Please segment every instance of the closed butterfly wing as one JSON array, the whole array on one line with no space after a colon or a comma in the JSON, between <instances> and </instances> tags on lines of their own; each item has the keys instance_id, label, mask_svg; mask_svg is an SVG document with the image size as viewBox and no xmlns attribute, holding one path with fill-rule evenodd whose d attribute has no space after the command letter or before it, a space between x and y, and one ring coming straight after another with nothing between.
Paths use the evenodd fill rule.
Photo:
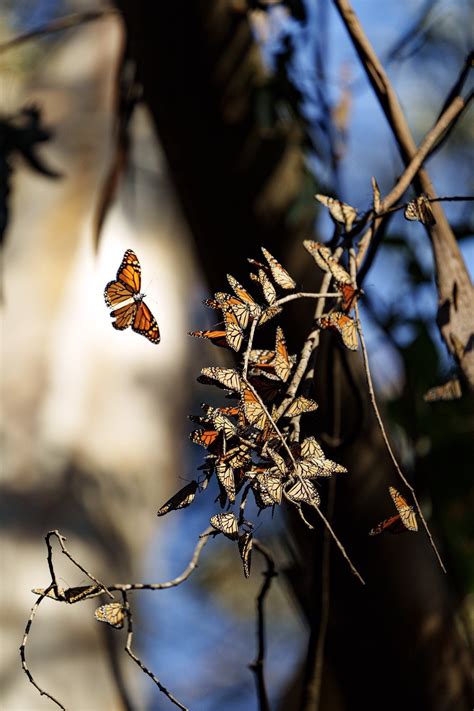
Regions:
<instances>
[{"instance_id":1,"label":"closed butterfly wing","mask_svg":"<svg viewBox=\"0 0 474 711\"><path fill-rule=\"evenodd\" d=\"M270 470L268 470L257 475L257 480L261 493L265 494L270 499L272 504L278 505L282 502L283 486L281 478Z\"/></svg>"},{"instance_id":2,"label":"closed butterfly wing","mask_svg":"<svg viewBox=\"0 0 474 711\"><path fill-rule=\"evenodd\" d=\"M348 204L341 201L335 198L320 194L316 194L315 197L320 203L327 207L333 219L337 222L344 225L346 230L350 231L354 222L357 217L357 210Z\"/></svg>"},{"instance_id":3,"label":"closed butterfly wing","mask_svg":"<svg viewBox=\"0 0 474 711\"><path fill-rule=\"evenodd\" d=\"M430 226L436 224L436 220L433 214L430 203L426 196L422 194L408 203L404 212L404 216L407 220L414 221L420 221L422 224Z\"/></svg>"},{"instance_id":4,"label":"closed butterfly wing","mask_svg":"<svg viewBox=\"0 0 474 711\"><path fill-rule=\"evenodd\" d=\"M301 444L301 457L306 458L314 456L319 457L325 457L324 453L321 447L314 437L313 436L305 438Z\"/></svg>"},{"instance_id":5,"label":"closed butterfly wing","mask_svg":"<svg viewBox=\"0 0 474 711\"><path fill-rule=\"evenodd\" d=\"M328 261L332 256L331 250L326 246L313 240L304 240L303 245L308 252L313 258L318 266L325 272L329 272Z\"/></svg>"},{"instance_id":6,"label":"closed butterfly wing","mask_svg":"<svg viewBox=\"0 0 474 711\"><path fill-rule=\"evenodd\" d=\"M225 308L223 312L225 322L226 338L228 344L234 351L238 352L241 347L244 335L242 328L238 319L232 308ZM248 318L248 311L247 316Z\"/></svg>"},{"instance_id":7,"label":"closed butterfly wing","mask_svg":"<svg viewBox=\"0 0 474 711\"><path fill-rule=\"evenodd\" d=\"M320 498L319 494L314 486L310 481L299 479L288 489L286 490L286 494L289 499L297 503L307 503L311 505L319 506L320 502Z\"/></svg>"},{"instance_id":8,"label":"closed butterfly wing","mask_svg":"<svg viewBox=\"0 0 474 711\"><path fill-rule=\"evenodd\" d=\"M201 370L201 374L206 377L216 381L227 389L240 392L242 388L242 382L240 376L236 370L232 369L217 367L206 367Z\"/></svg>"},{"instance_id":9,"label":"closed butterfly wing","mask_svg":"<svg viewBox=\"0 0 474 711\"><path fill-rule=\"evenodd\" d=\"M276 466L281 475L287 474L287 467L285 461L281 455L273 449L270 446L265 447L265 452L272 460Z\"/></svg>"},{"instance_id":10,"label":"closed butterfly wing","mask_svg":"<svg viewBox=\"0 0 474 711\"><path fill-rule=\"evenodd\" d=\"M164 504L160 508L157 513L157 516L162 516L173 510L177 510L185 508L193 502L199 485L197 481L191 481L173 496Z\"/></svg>"},{"instance_id":11,"label":"closed butterfly wing","mask_svg":"<svg viewBox=\"0 0 474 711\"><path fill-rule=\"evenodd\" d=\"M274 280L281 288L289 290L295 288L296 283L278 261L263 247L261 247L262 252L270 268Z\"/></svg>"},{"instance_id":12,"label":"closed butterfly wing","mask_svg":"<svg viewBox=\"0 0 474 711\"><path fill-rule=\"evenodd\" d=\"M224 455L222 455L222 460L226 462L234 469L242 467L246 465L250 461L251 457L249 450L249 446L241 443L231 449Z\"/></svg>"},{"instance_id":13,"label":"closed butterfly wing","mask_svg":"<svg viewBox=\"0 0 474 711\"><path fill-rule=\"evenodd\" d=\"M257 304L253 298L235 278L231 275L227 273L227 278L229 283L235 294L246 306L251 317L256 318L260 315L261 311L261 307Z\"/></svg>"},{"instance_id":14,"label":"closed butterfly wing","mask_svg":"<svg viewBox=\"0 0 474 711\"><path fill-rule=\"evenodd\" d=\"M341 309L345 314L351 310L358 299L361 291L350 284L336 282L336 287L339 292L341 296Z\"/></svg>"},{"instance_id":15,"label":"closed butterfly wing","mask_svg":"<svg viewBox=\"0 0 474 711\"><path fill-rule=\"evenodd\" d=\"M318 407L318 405L315 401L304 396L299 396L293 401L287 409L284 414L285 417L294 417L304 413L315 411Z\"/></svg>"},{"instance_id":16,"label":"closed butterfly wing","mask_svg":"<svg viewBox=\"0 0 474 711\"><path fill-rule=\"evenodd\" d=\"M263 325L273 318L280 314L283 310L281 306L270 306L263 311L260 317L259 322L259 326Z\"/></svg>"},{"instance_id":17,"label":"closed butterfly wing","mask_svg":"<svg viewBox=\"0 0 474 711\"><path fill-rule=\"evenodd\" d=\"M233 470L229 463L224 460L220 459L216 463L216 472L218 480L222 485L227 495L228 499L231 504L235 502L235 498L236 490Z\"/></svg>"},{"instance_id":18,"label":"closed butterfly wing","mask_svg":"<svg viewBox=\"0 0 474 711\"><path fill-rule=\"evenodd\" d=\"M424 394L423 398L425 402L448 401L458 399L462 396L461 384L458 378L454 378L439 386L432 387Z\"/></svg>"},{"instance_id":19,"label":"closed butterfly wing","mask_svg":"<svg viewBox=\"0 0 474 711\"><path fill-rule=\"evenodd\" d=\"M233 314L241 329L245 329L248 324L250 314L248 305L236 297L223 292L216 292L215 297L223 313L226 324L226 331L227 329L227 324L231 322L229 317L225 315L228 313Z\"/></svg>"},{"instance_id":20,"label":"closed butterfly wing","mask_svg":"<svg viewBox=\"0 0 474 711\"><path fill-rule=\"evenodd\" d=\"M316 478L322 476L328 476L326 470L322 467L318 461L311 458L302 458L297 460L295 465L294 472L298 475L306 479Z\"/></svg>"},{"instance_id":21,"label":"closed butterfly wing","mask_svg":"<svg viewBox=\"0 0 474 711\"><path fill-rule=\"evenodd\" d=\"M230 512L225 513L219 513L212 516L210 520L211 526L220 532L222 532L227 537L232 540L238 540L238 521L234 513Z\"/></svg>"},{"instance_id":22,"label":"closed butterfly wing","mask_svg":"<svg viewBox=\"0 0 474 711\"><path fill-rule=\"evenodd\" d=\"M96 609L94 613L94 616L96 620L107 623L110 626L116 629L120 629L123 628L125 617L125 608L120 602L113 602L101 606Z\"/></svg>"},{"instance_id":23,"label":"closed butterfly wing","mask_svg":"<svg viewBox=\"0 0 474 711\"><path fill-rule=\"evenodd\" d=\"M338 284L351 285L352 281L351 277L345 269L332 257L329 257L327 262L329 271L335 280Z\"/></svg>"},{"instance_id":24,"label":"closed butterfly wing","mask_svg":"<svg viewBox=\"0 0 474 711\"><path fill-rule=\"evenodd\" d=\"M228 344L226 336L226 330L210 330L204 330L189 332L188 336L189 335L198 338L204 338L210 340L214 345L222 347L228 348Z\"/></svg>"},{"instance_id":25,"label":"closed butterfly wing","mask_svg":"<svg viewBox=\"0 0 474 711\"><path fill-rule=\"evenodd\" d=\"M262 289L263 295L268 304L271 305L275 302L276 298L276 292L275 288L273 284L267 275L264 271L260 269L258 273L257 279L260 284Z\"/></svg>"},{"instance_id":26,"label":"closed butterfly wing","mask_svg":"<svg viewBox=\"0 0 474 711\"><path fill-rule=\"evenodd\" d=\"M238 542L239 552L242 560L244 573L245 577L249 578L250 574L251 564L251 557L253 542L253 537L250 532L244 531L239 537Z\"/></svg>"},{"instance_id":27,"label":"closed butterfly wing","mask_svg":"<svg viewBox=\"0 0 474 711\"><path fill-rule=\"evenodd\" d=\"M393 487L389 487L389 491L402 521L406 528L411 531L417 531L418 527L415 512L412 506L410 506L401 494Z\"/></svg>"},{"instance_id":28,"label":"closed butterfly wing","mask_svg":"<svg viewBox=\"0 0 474 711\"><path fill-rule=\"evenodd\" d=\"M276 335L275 356L273 362L274 369L276 374L283 382L287 381L290 374L291 374L292 364L290 361L285 338L282 330L280 326L277 327Z\"/></svg>"},{"instance_id":29,"label":"closed butterfly wing","mask_svg":"<svg viewBox=\"0 0 474 711\"><path fill-rule=\"evenodd\" d=\"M248 422L253 425L258 429L263 430L267 421L267 417L263 408L260 402L251 389L245 386L243 387L242 394L242 402L245 416Z\"/></svg>"},{"instance_id":30,"label":"closed butterfly wing","mask_svg":"<svg viewBox=\"0 0 474 711\"><path fill-rule=\"evenodd\" d=\"M337 311L330 314L326 317L323 317L318 320L318 325L325 330L327 328L335 330L339 333L345 346L351 350L358 350L357 330L354 320L342 312Z\"/></svg>"}]
</instances>

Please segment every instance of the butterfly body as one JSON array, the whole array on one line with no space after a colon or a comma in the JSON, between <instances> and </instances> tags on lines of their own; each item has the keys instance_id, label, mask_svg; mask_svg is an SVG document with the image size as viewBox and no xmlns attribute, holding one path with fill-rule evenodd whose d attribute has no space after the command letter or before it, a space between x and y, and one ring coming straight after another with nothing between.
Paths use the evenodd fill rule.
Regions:
<instances>
[{"instance_id":1,"label":"butterfly body","mask_svg":"<svg viewBox=\"0 0 474 711\"><path fill-rule=\"evenodd\" d=\"M134 252L128 248L124 254L121 265L118 270L116 279L107 283L104 292L105 301L108 307L113 309L110 313L111 317L115 319L112 323L113 327L118 330L124 330L130 326L136 332L144 336L153 343L158 344L160 340L160 333L157 321L143 300L145 296L141 291L141 266Z\"/></svg>"}]
</instances>

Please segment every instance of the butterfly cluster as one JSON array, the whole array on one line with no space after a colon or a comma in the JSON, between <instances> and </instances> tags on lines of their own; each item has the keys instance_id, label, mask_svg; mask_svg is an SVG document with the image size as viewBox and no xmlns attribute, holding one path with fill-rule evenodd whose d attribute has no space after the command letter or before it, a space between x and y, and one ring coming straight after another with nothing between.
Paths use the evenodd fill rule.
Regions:
<instances>
[{"instance_id":1,"label":"butterfly cluster","mask_svg":"<svg viewBox=\"0 0 474 711\"><path fill-rule=\"evenodd\" d=\"M280 313L279 293L296 289L296 284L286 270L266 249L262 247L265 263L248 259L253 268L250 278L258 286L259 294L254 296L229 274L227 278L233 293L219 292L203 303L222 314L222 325L211 330L190 332L192 336L207 339L214 344L244 354L238 368L207 367L202 369L199 382L217 387L225 393L227 402L220 406L202 405L202 413L189 417L198 427L191 432L190 439L206 451L200 478L190 482L159 509L158 516L189 506L198 492L204 490L212 477L216 478L220 493L218 499L223 511L212 516L210 522L215 530L238 544L245 576L250 574L253 524L244 519L246 499L251 493L259 510L273 509L284 501L299 508L304 504L319 507L318 482L335 474L347 472L346 468L328 458L315 438L308 437L299 442L290 437L290 424L294 419L316 410L319 405L304 393L287 399L287 389L296 368L296 357L290 355L282 326L275 327L274 347L270 349L253 348L253 336L258 328ZM327 250L327 262L334 271L334 279L341 287L341 302L350 297L342 293L342 286L350 287L349 276ZM347 303L340 315L352 322L346 311L351 307ZM340 336L353 347L353 343L343 331ZM350 296L353 301L357 297L355 288ZM321 328L331 327L321 323Z\"/></svg>"}]
</instances>

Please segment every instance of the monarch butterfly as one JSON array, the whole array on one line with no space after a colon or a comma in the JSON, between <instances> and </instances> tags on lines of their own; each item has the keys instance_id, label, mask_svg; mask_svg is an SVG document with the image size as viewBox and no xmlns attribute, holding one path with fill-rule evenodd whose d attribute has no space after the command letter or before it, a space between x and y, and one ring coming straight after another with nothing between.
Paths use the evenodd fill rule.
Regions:
<instances>
[{"instance_id":1,"label":"monarch butterfly","mask_svg":"<svg viewBox=\"0 0 474 711\"><path fill-rule=\"evenodd\" d=\"M233 470L229 463L223 459L219 459L216 463L216 470L217 478L224 488L230 503L234 503L235 499L236 489Z\"/></svg>"},{"instance_id":2,"label":"monarch butterfly","mask_svg":"<svg viewBox=\"0 0 474 711\"><path fill-rule=\"evenodd\" d=\"M238 521L234 513L230 512L226 513L219 513L212 516L210 520L211 526L224 534L224 535L232 540L238 540Z\"/></svg>"},{"instance_id":3,"label":"monarch butterfly","mask_svg":"<svg viewBox=\"0 0 474 711\"><path fill-rule=\"evenodd\" d=\"M330 272L336 282L340 286L345 285L349 286L352 285L352 278L333 256L330 249L324 245L311 240L305 240L303 244L307 250L321 269L326 272Z\"/></svg>"},{"instance_id":4,"label":"monarch butterfly","mask_svg":"<svg viewBox=\"0 0 474 711\"><path fill-rule=\"evenodd\" d=\"M273 284L263 269L258 270L258 276L250 273L250 277L255 281L259 282L265 299L270 306L275 302L277 294L275 288Z\"/></svg>"},{"instance_id":5,"label":"monarch butterfly","mask_svg":"<svg viewBox=\"0 0 474 711\"><path fill-rule=\"evenodd\" d=\"M278 453L273 449L271 447L267 446L265 450L266 454L272 459L278 470L283 476L287 472L287 467L284 458Z\"/></svg>"},{"instance_id":6,"label":"monarch butterfly","mask_svg":"<svg viewBox=\"0 0 474 711\"><path fill-rule=\"evenodd\" d=\"M341 201L335 198L320 194L316 194L315 197L320 203L327 207L332 217L335 221L344 225L347 232L350 231L354 221L357 217L357 210L348 204Z\"/></svg>"},{"instance_id":7,"label":"monarch butterfly","mask_svg":"<svg viewBox=\"0 0 474 711\"><path fill-rule=\"evenodd\" d=\"M214 345L222 347L228 348L227 335L225 330L202 330L196 331L188 332L188 335L199 338L205 338L210 340Z\"/></svg>"},{"instance_id":8,"label":"monarch butterfly","mask_svg":"<svg viewBox=\"0 0 474 711\"><path fill-rule=\"evenodd\" d=\"M229 306L223 301L221 308L224 316L226 340L230 348L237 352L240 350L244 335L243 328L240 321L235 312L233 307ZM248 320L248 312L245 312L246 316L246 320Z\"/></svg>"},{"instance_id":9,"label":"monarch butterfly","mask_svg":"<svg viewBox=\"0 0 474 711\"><path fill-rule=\"evenodd\" d=\"M347 469L343 466L329 459L327 459L321 447L314 437L311 436L305 439L301 444L301 457L308 459L324 470L333 473L347 473Z\"/></svg>"},{"instance_id":10,"label":"monarch butterfly","mask_svg":"<svg viewBox=\"0 0 474 711\"><path fill-rule=\"evenodd\" d=\"M424 394L423 399L427 402L432 402L441 400L446 401L458 399L462 397L462 392L459 379L454 378L439 386L432 387Z\"/></svg>"},{"instance_id":11,"label":"monarch butterfly","mask_svg":"<svg viewBox=\"0 0 474 711\"><path fill-rule=\"evenodd\" d=\"M310 481L298 479L286 492L286 494L289 499L297 503L303 502L318 506L320 503L320 496L313 484Z\"/></svg>"},{"instance_id":12,"label":"monarch butterfly","mask_svg":"<svg viewBox=\"0 0 474 711\"><path fill-rule=\"evenodd\" d=\"M249 311L247 306L238 298L224 292L217 292L215 295L215 299L223 313L227 331L229 327L234 328L236 334L240 330L242 336L243 334L243 329L247 328L249 317Z\"/></svg>"},{"instance_id":13,"label":"monarch butterfly","mask_svg":"<svg viewBox=\"0 0 474 711\"><path fill-rule=\"evenodd\" d=\"M95 609L94 616L96 620L107 623L112 627L118 629L123 628L125 617L125 608L121 603L116 602L105 604Z\"/></svg>"},{"instance_id":14,"label":"monarch butterfly","mask_svg":"<svg viewBox=\"0 0 474 711\"><path fill-rule=\"evenodd\" d=\"M252 533L245 531L239 537L238 544L239 550L243 564L243 568L245 577L247 578L250 576L251 560L251 556L253 544L253 538Z\"/></svg>"},{"instance_id":15,"label":"monarch butterfly","mask_svg":"<svg viewBox=\"0 0 474 711\"><path fill-rule=\"evenodd\" d=\"M242 402L245 416L248 422L253 425L258 429L263 430L267 420L267 416L259 400L251 389L245 386L243 387L242 394Z\"/></svg>"},{"instance_id":16,"label":"monarch butterfly","mask_svg":"<svg viewBox=\"0 0 474 711\"><path fill-rule=\"evenodd\" d=\"M260 248L265 257L266 261L267 261L274 279L277 284L284 289L292 289L296 286L296 282L292 279L288 273L276 259L263 247Z\"/></svg>"},{"instance_id":17,"label":"monarch butterfly","mask_svg":"<svg viewBox=\"0 0 474 711\"><path fill-rule=\"evenodd\" d=\"M206 404L202 404L201 406L205 412L207 417L211 419L212 423L217 431L222 431L227 440L229 439L237 434L237 427L227 416L218 409L210 406Z\"/></svg>"},{"instance_id":18,"label":"monarch butterfly","mask_svg":"<svg viewBox=\"0 0 474 711\"><path fill-rule=\"evenodd\" d=\"M280 314L283 310L281 306L270 306L264 310L261 315L259 319L259 324L260 326L264 324L276 316Z\"/></svg>"},{"instance_id":19,"label":"monarch butterfly","mask_svg":"<svg viewBox=\"0 0 474 711\"><path fill-rule=\"evenodd\" d=\"M341 295L341 308L344 313L349 312L353 307L362 292L362 290L356 288L351 284L346 284L336 281L335 285L337 289Z\"/></svg>"},{"instance_id":20,"label":"monarch butterfly","mask_svg":"<svg viewBox=\"0 0 474 711\"><path fill-rule=\"evenodd\" d=\"M404 212L405 219L412 221L420 221L422 224L430 226L436 224L436 220L433 214L430 203L426 195L423 194L408 202Z\"/></svg>"},{"instance_id":21,"label":"monarch butterfly","mask_svg":"<svg viewBox=\"0 0 474 711\"><path fill-rule=\"evenodd\" d=\"M143 300L144 294L140 293L141 285L141 266L134 252L128 248L125 252L115 280L108 282L104 291L104 296L107 306L115 309L109 313L116 320L111 323L116 330L123 330L130 326L136 332L144 336L157 345L160 341L160 333L157 321Z\"/></svg>"},{"instance_id":22,"label":"monarch butterfly","mask_svg":"<svg viewBox=\"0 0 474 711\"><path fill-rule=\"evenodd\" d=\"M261 307L257 304L253 298L231 274L227 274L227 278L229 283L235 294L245 305L249 313L252 318L258 318L261 312Z\"/></svg>"},{"instance_id":23,"label":"monarch butterfly","mask_svg":"<svg viewBox=\"0 0 474 711\"><path fill-rule=\"evenodd\" d=\"M347 315L339 311L335 311L327 316L318 319L318 323L319 327L324 329L329 328L337 331L341 336L343 342L346 347L351 350L358 350L357 330L354 320Z\"/></svg>"},{"instance_id":24,"label":"monarch butterfly","mask_svg":"<svg viewBox=\"0 0 474 711\"><path fill-rule=\"evenodd\" d=\"M389 487L389 491L393 501L397 509L397 515L391 517L381 522L375 527L369 531L369 535L373 536L381 533L387 531L393 534L399 534L408 531L417 531L418 527L416 518L416 514L412 506L410 506L401 494L393 487Z\"/></svg>"},{"instance_id":25,"label":"monarch butterfly","mask_svg":"<svg viewBox=\"0 0 474 711\"><path fill-rule=\"evenodd\" d=\"M173 510L177 510L188 507L194 500L199 485L197 481L191 481L173 496L164 504L160 508L157 513L157 516L162 516Z\"/></svg>"},{"instance_id":26,"label":"monarch butterfly","mask_svg":"<svg viewBox=\"0 0 474 711\"><path fill-rule=\"evenodd\" d=\"M304 413L315 411L318 407L318 405L315 401L304 396L299 396L293 401L287 409L284 414L285 417L294 417Z\"/></svg>"},{"instance_id":27,"label":"monarch butterfly","mask_svg":"<svg viewBox=\"0 0 474 711\"><path fill-rule=\"evenodd\" d=\"M222 460L229 463L232 468L239 468L245 465L250 461L251 457L249 453L249 447L244 444L239 444L231 449L224 455L222 456Z\"/></svg>"},{"instance_id":28,"label":"monarch butterfly","mask_svg":"<svg viewBox=\"0 0 474 711\"><path fill-rule=\"evenodd\" d=\"M219 437L220 433L215 430L207 430L201 429L192 431L189 436L191 440L195 443L207 448L214 444Z\"/></svg>"},{"instance_id":29,"label":"monarch butterfly","mask_svg":"<svg viewBox=\"0 0 474 711\"><path fill-rule=\"evenodd\" d=\"M206 377L215 380L227 389L235 391L241 391L242 387L242 382L237 370L214 366L212 367L206 367L201 370L201 374Z\"/></svg>"},{"instance_id":30,"label":"monarch butterfly","mask_svg":"<svg viewBox=\"0 0 474 711\"><path fill-rule=\"evenodd\" d=\"M283 489L282 479L274 473L271 473L271 470L267 470L257 475L257 481L261 492L270 498L272 504L281 504Z\"/></svg>"},{"instance_id":31,"label":"monarch butterfly","mask_svg":"<svg viewBox=\"0 0 474 711\"><path fill-rule=\"evenodd\" d=\"M96 585L82 587L58 588L58 596L53 589L49 590L46 596L57 601L73 604L81 600L96 597L102 595L104 592L104 588ZM31 591L37 595L43 595L46 589L42 588L35 588Z\"/></svg>"},{"instance_id":32,"label":"monarch butterfly","mask_svg":"<svg viewBox=\"0 0 474 711\"><path fill-rule=\"evenodd\" d=\"M278 326L276 333L275 356L273 362L275 373L280 377L283 382L286 382L291 372L292 366L289 356L284 335L280 326Z\"/></svg>"}]
</instances>

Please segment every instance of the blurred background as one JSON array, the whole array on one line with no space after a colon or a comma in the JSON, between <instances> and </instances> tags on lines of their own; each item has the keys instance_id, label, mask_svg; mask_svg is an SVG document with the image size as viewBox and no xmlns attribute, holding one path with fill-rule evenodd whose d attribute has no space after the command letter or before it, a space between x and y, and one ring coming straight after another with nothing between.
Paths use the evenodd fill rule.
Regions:
<instances>
[{"instance_id":1,"label":"blurred background","mask_svg":"<svg viewBox=\"0 0 474 711\"><path fill-rule=\"evenodd\" d=\"M331 1L169 3L119 2L120 14L99 3L71 0L3 1L0 17L0 45L67 14L103 10L101 17L0 49L0 140L2 220L2 605L2 708L11 711L48 707L21 671L18 649L34 597L30 590L49 584L44 534L58 527L81 564L105 582L160 582L180 574L217 506L212 485L188 509L157 520L156 509L191 478L203 459L202 450L188 441L188 419L212 393L195 380L203 366L231 364L220 349L186 334L214 323L201 300L225 288L227 271L248 287L247 255L258 258L262 243L287 267L305 291L317 289L319 275L302 247L302 239L329 240L333 226L313 198L315 192L335 195L363 211L371 206L370 177L375 175L384 196L403 169L394 141ZM399 485L370 413L359 356L348 357L326 338L318 362L318 412L309 425L332 457L347 464L350 474L322 495L337 531L368 583L363 591L332 548L330 552L330 600L321 691L309 709L398 708L401 696L418 709L469 709L469 628L472 624L472 399L426 404L422 393L452 376L455 369L436 328L437 297L431 248L423 227L397 213L390 221L380 250L365 280L361 312L374 377L391 438L417 491L449 572L443 576L424 535L368 539L367 530L391 512L386 486ZM201 711L256 709L255 682L247 666L255 658L255 598L261 584L261 561L254 555L251 580L244 579L236 549L220 536L205 548L198 570L185 585L169 591L132 593L136 649L144 661L187 707ZM169 703L122 651L126 635L94 622L95 599L70 606L46 600L41 606L28 643L27 661L38 683L71 709L159 709ZM417 143L432 125L472 46L472 8L462 0L405 0L391 5L368 0L353 6L396 88ZM257 518L258 535L274 553L279 573L268 598L266 678L273 708L302 709L301 680L311 672L308 652L321 630L324 545L321 527L311 534L283 510ZM159 322L162 340L157 347L132 332L112 330L102 294L128 247L139 256L146 300ZM427 166L439 195L472 195L472 121L467 113ZM444 204L470 272L474 265L473 219L469 201ZM292 353L300 351L312 313L299 304L281 320ZM57 571L62 587L87 584L87 578L58 556ZM22 109L38 106L40 128Z\"/></svg>"}]
</instances>

